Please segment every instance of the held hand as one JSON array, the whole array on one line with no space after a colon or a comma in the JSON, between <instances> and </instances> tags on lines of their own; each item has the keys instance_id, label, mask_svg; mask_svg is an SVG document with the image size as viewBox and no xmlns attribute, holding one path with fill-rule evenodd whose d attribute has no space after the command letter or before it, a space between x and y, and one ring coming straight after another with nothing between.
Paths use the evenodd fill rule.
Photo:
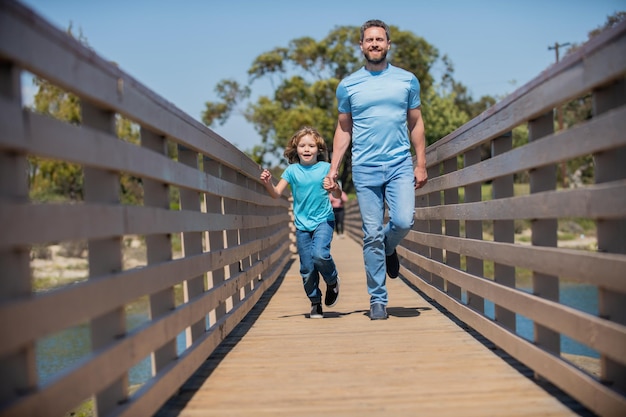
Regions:
<instances>
[{"instance_id":1,"label":"held hand","mask_svg":"<svg viewBox=\"0 0 626 417\"><path fill-rule=\"evenodd\" d=\"M414 169L415 185L415 189L418 189L423 187L427 183L428 175L426 169L426 168L417 167Z\"/></svg>"},{"instance_id":2,"label":"held hand","mask_svg":"<svg viewBox=\"0 0 626 417\"><path fill-rule=\"evenodd\" d=\"M333 173L329 171L323 182L324 189L331 191L335 189L338 185L336 181L337 177L337 173Z\"/></svg>"},{"instance_id":3,"label":"held hand","mask_svg":"<svg viewBox=\"0 0 626 417\"><path fill-rule=\"evenodd\" d=\"M332 191L336 189L338 186L338 184L328 176L326 176L323 181L323 188L328 191Z\"/></svg>"}]
</instances>

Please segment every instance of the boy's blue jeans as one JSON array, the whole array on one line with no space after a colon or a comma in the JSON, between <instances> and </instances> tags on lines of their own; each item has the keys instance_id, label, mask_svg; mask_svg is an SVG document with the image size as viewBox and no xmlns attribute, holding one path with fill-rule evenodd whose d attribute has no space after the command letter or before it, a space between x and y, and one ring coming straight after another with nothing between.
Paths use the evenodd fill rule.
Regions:
<instances>
[{"instance_id":1,"label":"boy's blue jeans","mask_svg":"<svg viewBox=\"0 0 626 417\"><path fill-rule=\"evenodd\" d=\"M320 273L324 281L329 285L334 285L337 281L337 273L336 266L330 252L330 248L334 230L334 221L320 223L314 231L303 231L296 229L296 243L300 261L300 273L302 277L305 292L312 304L321 303L322 296L319 286L319 277Z\"/></svg>"},{"instance_id":2,"label":"boy's blue jeans","mask_svg":"<svg viewBox=\"0 0 626 417\"><path fill-rule=\"evenodd\" d=\"M408 233L414 222L415 200L414 177L412 160L408 158L403 161L394 165L372 166L352 166L352 173L363 224L363 252L367 283L371 304L378 303L388 305L388 295L386 285L386 267L385 256L392 254L396 247ZM383 225L386 202L389 212L389 223Z\"/></svg>"}]
</instances>

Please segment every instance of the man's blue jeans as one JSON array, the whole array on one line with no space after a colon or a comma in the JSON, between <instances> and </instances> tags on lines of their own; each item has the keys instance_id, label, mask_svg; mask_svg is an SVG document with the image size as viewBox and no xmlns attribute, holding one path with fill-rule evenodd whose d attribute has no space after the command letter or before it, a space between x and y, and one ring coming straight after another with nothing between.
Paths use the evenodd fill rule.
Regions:
<instances>
[{"instance_id":1,"label":"man's blue jeans","mask_svg":"<svg viewBox=\"0 0 626 417\"><path fill-rule=\"evenodd\" d=\"M363 224L363 252L367 283L371 304L380 303L387 305L388 299L386 284L386 273L385 256L392 254L396 247L405 237L413 225L414 221L415 202L414 177L412 160L409 158L394 165L372 166L352 166L352 173ZM389 223L384 224L385 203L389 211Z\"/></svg>"},{"instance_id":2,"label":"man's blue jeans","mask_svg":"<svg viewBox=\"0 0 626 417\"><path fill-rule=\"evenodd\" d=\"M321 303L322 294L319 288L319 277L320 273L327 285L334 285L337 281L337 273L336 266L330 252L330 248L334 230L334 222L330 221L319 224L313 232L296 230L296 243L299 255L300 263L300 273L302 277L305 292L312 304Z\"/></svg>"}]
</instances>

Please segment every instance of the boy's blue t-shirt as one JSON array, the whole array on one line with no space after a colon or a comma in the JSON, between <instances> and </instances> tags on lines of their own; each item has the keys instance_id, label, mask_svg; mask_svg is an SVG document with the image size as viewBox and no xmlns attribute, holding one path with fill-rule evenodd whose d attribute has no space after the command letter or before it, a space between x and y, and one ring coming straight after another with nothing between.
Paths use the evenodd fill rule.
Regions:
<instances>
[{"instance_id":1,"label":"boy's blue t-shirt","mask_svg":"<svg viewBox=\"0 0 626 417\"><path fill-rule=\"evenodd\" d=\"M293 209L295 221L295 226L298 230L307 231L313 231L323 222L334 220L334 214L327 191L323 188L323 180L329 171L330 165L328 162L320 161L313 165L307 166L296 163L291 164L286 168L281 177L289 183L293 198Z\"/></svg>"},{"instance_id":2,"label":"boy's blue t-shirt","mask_svg":"<svg viewBox=\"0 0 626 417\"><path fill-rule=\"evenodd\" d=\"M407 124L407 111L421 106L419 81L414 74L389 64L385 70L378 72L370 72L363 67L340 82L336 91L339 113L350 113L353 121L352 134L352 165L381 165L395 162L411 156Z\"/></svg>"}]
</instances>

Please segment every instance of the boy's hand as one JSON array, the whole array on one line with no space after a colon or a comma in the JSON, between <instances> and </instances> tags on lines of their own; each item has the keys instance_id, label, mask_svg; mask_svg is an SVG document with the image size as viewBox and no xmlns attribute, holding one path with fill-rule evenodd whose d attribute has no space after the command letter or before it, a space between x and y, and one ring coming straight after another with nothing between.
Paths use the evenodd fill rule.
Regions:
<instances>
[{"instance_id":1,"label":"boy's hand","mask_svg":"<svg viewBox=\"0 0 626 417\"><path fill-rule=\"evenodd\" d=\"M271 172L267 169L265 169L261 172L260 177L261 181L262 181L267 184L268 183L270 183L272 176Z\"/></svg>"},{"instance_id":2,"label":"boy's hand","mask_svg":"<svg viewBox=\"0 0 626 417\"><path fill-rule=\"evenodd\" d=\"M337 189L338 185L336 182L332 181L329 177L325 177L323 181L323 186L325 190L330 191Z\"/></svg>"}]
</instances>

